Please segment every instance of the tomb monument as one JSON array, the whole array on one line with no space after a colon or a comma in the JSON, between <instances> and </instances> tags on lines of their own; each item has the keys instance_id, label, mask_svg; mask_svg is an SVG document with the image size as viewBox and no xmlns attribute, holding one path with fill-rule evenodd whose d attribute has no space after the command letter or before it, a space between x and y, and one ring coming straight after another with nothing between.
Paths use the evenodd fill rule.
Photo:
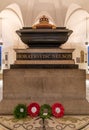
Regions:
<instances>
[{"instance_id":1,"label":"tomb monument","mask_svg":"<svg viewBox=\"0 0 89 130\"><path fill-rule=\"evenodd\" d=\"M68 39L72 32L72 31L68 29L65 27L57 27L54 25L50 24L48 18L45 17L47 16L42 16L39 21L39 23L31 27L24 27L21 29L16 31L16 33L20 36L21 40L29 47L26 49L15 49L16 54L16 58L15 63L11 65L10 69L4 70L3 73L3 99L0 103L0 114L13 114L14 107L18 104L20 103L27 104L27 105L32 102L37 102L41 105L47 103L51 105L56 102L60 102L64 107L65 111L65 114L89 114L89 104L86 99L86 74L85 70L82 70L78 69L78 65L76 65L73 59L72 52L73 54L74 49L61 49L61 45L65 43Z\"/></svg>"}]
</instances>

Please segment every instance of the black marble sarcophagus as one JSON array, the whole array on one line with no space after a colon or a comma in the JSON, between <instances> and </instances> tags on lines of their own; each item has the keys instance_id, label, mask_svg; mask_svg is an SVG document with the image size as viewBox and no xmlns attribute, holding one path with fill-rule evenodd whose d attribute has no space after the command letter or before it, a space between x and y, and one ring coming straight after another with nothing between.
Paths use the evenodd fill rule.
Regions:
<instances>
[{"instance_id":1,"label":"black marble sarcophagus","mask_svg":"<svg viewBox=\"0 0 89 130\"><path fill-rule=\"evenodd\" d=\"M39 19L39 23L34 25L31 27L24 27L21 29L16 31L17 33L20 37L22 41L30 47L39 47L41 48L48 47L46 48L51 47L58 47L65 43L68 39L70 35L72 32L73 31L65 28L67 27L56 27L55 25L51 24L50 23L48 18L44 15Z\"/></svg>"},{"instance_id":2,"label":"black marble sarcophagus","mask_svg":"<svg viewBox=\"0 0 89 130\"><path fill-rule=\"evenodd\" d=\"M65 43L68 39L70 35L72 32L72 30L67 29L64 27L58 27L55 29L34 29L30 27L24 27L21 29L16 31L17 33L20 37L22 41L30 47L58 47Z\"/></svg>"}]
</instances>

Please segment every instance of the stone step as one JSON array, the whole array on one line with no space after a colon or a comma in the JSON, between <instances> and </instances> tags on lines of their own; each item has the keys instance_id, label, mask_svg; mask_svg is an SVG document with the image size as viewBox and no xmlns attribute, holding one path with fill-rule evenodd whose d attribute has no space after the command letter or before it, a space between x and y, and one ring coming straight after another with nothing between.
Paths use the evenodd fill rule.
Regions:
<instances>
[{"instance_id":1,"label":"stone step","mask_svg":"<svg viewBox=\"0 0 89 130\"><path fill-rule=\"evenodd\" d=\"M17 52L15 53L38 53L36 52L41 53L74 53L72 52L76 49L68 49L54 48L49 48L51 49L47 48L33 48L35 49L31 48L26 48L28 49L13 49Z\"/></svg>"},{"instance_id":2,"label":"stone step","mask_svg":"<svg viewBox=\"0 0 89 130\"><path fill-rule=\"evenodd\" d=\"M10 69L78 69L78 65L76 64L12 64L11 66L10 64Z\"/></svg>"},{"instance_id":3,"label":"stone step","mask_svg":"<svg viewBox=\"0 0 89 130\"><path fill-rule=\"evenodd\" d=\"M17 60L16 59L15 64L75 64L74 60Z\"/></svg>"}]
</instances>

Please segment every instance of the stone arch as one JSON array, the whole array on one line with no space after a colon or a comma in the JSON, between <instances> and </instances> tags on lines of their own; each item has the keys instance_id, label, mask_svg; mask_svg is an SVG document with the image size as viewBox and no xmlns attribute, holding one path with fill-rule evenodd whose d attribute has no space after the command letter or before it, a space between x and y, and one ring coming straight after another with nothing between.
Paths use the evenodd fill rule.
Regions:
<instances>
[{"instance_id":1,"label":"stone arch","mask_svg":"<svg viewBox=\"0 0 89 130\"><path fill-rule=\"evenodd\" d=\"M0 25L2 29L2 34L4 41L4 43L7 43L7 40L10 44L14 44L12 45L13 47L16 42L16 39L18 39L18 36L17 36L15 31L18 29L23 27L24 25L21 11L19 5L15 3L9 5L3 10L2 11L0 14L0 17L3 18L2 21L2 25ZM6 32L5 30L4 23L5 25L5 26L10 29L11 32L12 30L13 35L13 39L12 36L10 40L10 38L7 32L8 32L8 29L7 30Z\"/></svg>"},{"instance_id":2,"label":"stone arch","mask_svg":"<svg viewBox=\"0 0 89 130\"><path fill-rule=\"evenodd\" d=\"M82 9L83 8L76 4L71 4L69 8L68 9L67 14L66 12L65 26L73 31L73 32L70 37L66 44L62 46L64 47L68 46L66 47L76 48L81 48L79 47L83 48L82 47L85 49L86 33L86 17L88 18L87 21L87 32L89 32L89 14L86 10ZM89 34L87 37L88 41L89 39Z\"/></svg>"},{"instance_id":3,"label":"stone arch","mask_svg":"<svg viewBox=\"0 0 89 130\"><path fill-rule=\"evenodd\" d=\"M18 18L22 25L24 24L23 21L22 15L19 5L15 3L14 3L10 5L5 8L5 10L8 10L13 12Z\"/></svg>"},{"instance_id":4,"label":"stone arch","mask_svg":"<svg viewBox=\"0 0 89 130\"><path fill-rule=\"evenodd\" d=\"M8 66L11 64L13 64L15 59L15 55L14 48L21 48L19 47L25 48L25 46L21 41L16 33L16 29L17 30L23 27L24 25L22 16L21 11L18 5L14 3L12 4L11 4L8 6L3 10L2 11L0 14L0 17L3 18L2 21L2 23L0 23L0 27L3 28L0 30L2 30L3 46L3 54L4 58L5 56L4 57L5 53L9 53L7 54L11 57L8 59Z\"/></svg>"},{"instance_id":5,"label":"stone arch","mask_svg":"<svg viewBox=\"0 0 89 130\"><path fill-rule=\"evenodd\" d=\"M82 7L76 4L71 4L68 9L67 14L66 12L65 25L66 25L70 19L72 15L78 11L84 10L82 8Z\"/></svg>"}]
</instances>

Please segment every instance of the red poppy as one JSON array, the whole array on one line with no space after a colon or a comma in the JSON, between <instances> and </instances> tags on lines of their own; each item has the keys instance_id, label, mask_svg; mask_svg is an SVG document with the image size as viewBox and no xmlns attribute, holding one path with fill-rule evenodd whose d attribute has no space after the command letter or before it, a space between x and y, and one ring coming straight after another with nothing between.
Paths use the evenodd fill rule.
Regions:
<instances>
[{"instance_id":1,"label":"red poppy","mask_svg":"<svg viewBox=\"0 0 89 130\"><path fill-rule=\"evenodd\" d=\"M31 103L27 108L27 111L28 113L31 117L35 117L39 115L40 109L40 108L39 104L34 102L35 103Z\"/></svg>"},{"instance_id":2,"label":"red poppy","mask_svg":"<svg viewBox=\"0 0 89 130\"><path fill-rule=\"evenodd\" d=\"M56 103L52 105L52 112L53 116L57 117L58 118L63 116L64 114L64 106L63 108L62 104L58 103Z\"/></svg>"}]
</instances>

